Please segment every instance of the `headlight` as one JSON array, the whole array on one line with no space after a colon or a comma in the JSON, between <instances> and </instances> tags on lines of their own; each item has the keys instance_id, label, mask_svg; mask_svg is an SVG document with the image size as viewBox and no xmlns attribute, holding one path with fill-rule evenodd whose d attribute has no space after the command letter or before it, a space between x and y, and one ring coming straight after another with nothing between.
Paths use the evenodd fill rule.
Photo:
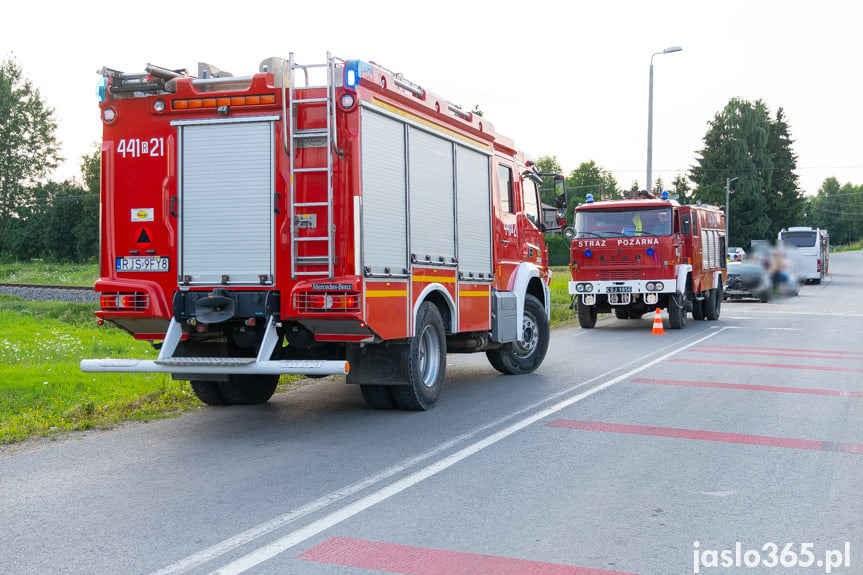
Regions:
<instances>
[{"instance_id":1,"label":"headlight","mask_svg":"<svg viewBox=\"0 0 863 575\"><path fill-rule=\"evenodd\" d=\"M655 285L655 289L656 291L660 291L664 289L664 284L661 282L656 282Z\"/></svg>"},{"instance_id":2,"label":"headlight","mask_svg":"<svg viewBox=\"0 0 863 575\"><path fill-rule=\"evenodd\" d=\"M655 286L654 282L647 282L645 285L645 289L648 291L654 291L655 287Z\"/></svg>"}]
</instances>

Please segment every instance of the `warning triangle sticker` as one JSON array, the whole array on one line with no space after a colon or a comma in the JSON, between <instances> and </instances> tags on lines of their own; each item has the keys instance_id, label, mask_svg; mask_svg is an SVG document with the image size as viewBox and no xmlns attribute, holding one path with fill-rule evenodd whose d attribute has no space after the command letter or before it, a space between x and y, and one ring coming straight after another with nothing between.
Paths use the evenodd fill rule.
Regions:
<instances>
[{"instance_id":1,"label":"warning triangle sticker","mask_svg":"<svg viewBox=\"0 0 863 575\"><path fill-rule=\"evenodd\" d=\"M152 242L145 228L141 228L135 243L142 244L148 244Z\"/></svg>"}]
</instances>

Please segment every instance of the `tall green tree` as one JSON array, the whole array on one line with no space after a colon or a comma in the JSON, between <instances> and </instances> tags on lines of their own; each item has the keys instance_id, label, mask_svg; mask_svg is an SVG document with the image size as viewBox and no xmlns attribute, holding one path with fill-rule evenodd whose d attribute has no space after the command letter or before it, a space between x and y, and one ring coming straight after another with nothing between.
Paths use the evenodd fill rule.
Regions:
<instances>
[{"instance_id":1,"label":"tall green tree","mask_svg":"<svg viewBox=\"0 0 863 575\"><path fill-rule=\"evenodd\" d=\"M603 196L613 198L620 198L621 194L617 187L617 181L610 172L604 169L592 161L582 163L567 176L566 183L568 195L567 222L574 222L573 214L575 206L585 201L587 194L592 194L597 201Z\"/></svg>"},{"instance_id":2,"label":"tall green tree","mask_svg":"<svg viewBox=\"0 0 863 575\"><path fill-rule=\"evenodd\" d=\"M777 238L780 229L803 224L804 199L803 190L798 190L798 177L795 171L797 167L797 157L792 148L793 141L791 137L790 127L785 118L784 110L780 107L771 121L767 147L773 166L772 176L769 185L765 190L765 198L767 205L767 214L771 222L768 234L769 238Z\"/></svg>"},{"instance_id":3,"label":"tall green tree","mask_svg":"<svg viewBox=\"0 0 863 575\"><path fill-rule=\"evenodd\" d=\"M738 178L732 183L729 210L729 241L731 245L748 246L752 239L769 239L771 221L767 213L768 204L764 192L771 187L774 164L768 146L771 126L766 105L761 101L751 102L733 97L723 110L716 114L703 138L704 146L699 152L698 165L691 168L689 177L697 186L693 198L709 204L725 205L726 185L727 179Z\"/></svg>"},{"instance_id":4,"label":"tall green tree","mask_svg":"<svg viewBox=\"0 0 863 575\"><path fill-rule=\"evenodd\" d=\"M48 107L30 81L24 77L22 70L12 56L0 61L0 251L8 241L10 221L26 208L32 199L32 188L57 166L62 159L59 154L59 144L55 138L56 123L52 108Z\"/></svg>"}]
</instances>

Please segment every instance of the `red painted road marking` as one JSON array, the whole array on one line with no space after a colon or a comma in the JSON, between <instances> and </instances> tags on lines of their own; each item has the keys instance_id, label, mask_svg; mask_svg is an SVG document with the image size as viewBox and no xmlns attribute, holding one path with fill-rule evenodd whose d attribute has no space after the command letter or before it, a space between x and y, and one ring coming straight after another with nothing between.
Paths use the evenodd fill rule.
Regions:
<instances>
[{"instance_id":1,"label":"red painted road marking","mask_svg":"<svg viewBox=\"0 0 863 575\"><path fill-rule=\"evenodd\" d=\"M526 560L378 542L342 537L331 538L295 557L311 561L411 575L434 575L438 574L457 575L505 574L543 575L636 575L630 573Z\"/></svg>"},{"instance_id":2,"label":"red painted road marking","mask_svg":"<svg viewBox=\"0 0 863 575\"><path fill-rule=\"evenodd\" d=\"M669 359L670 362L705 364L718 365L727 365L787 369L815 370L820 371L842 372L863 373L863 368L848 368L823 366L780 364L745 362L709 360L681 359Z\"/></svg>"},{"instance_id":3,"label":"red painted road marking","mask_svg":"<svg viewBox=\"0 0 863 575\"><path fill-rule=\"evenodd\" d=\"M830 442L810 440L707 431L609 423L559 419L550 422L547 426L569 429L656 436L724 442L821 451L828 451L857 454L863 454L863 444Z\"/></svg>"},{"instance_id":4,"label":"red painted road marking","mask_svg":"<svg viewBox=\"0 0 863 575\"><path fill-rule=\"evenodd\" d=\"M838 390L826 390L820 389L757 385L693 381L689 381L658 379L637 378L630 381L637 383L642 383L700 387L708 387L749 390L806 394L847 397L863 397L863 392Z\"/></svg>"},{"instance_id":5,"label":"red painted road marking","mask_svg":"<svg viewBox=\"0 0 863 575\"><path fill-rule=\"evenodd\" d=\"M857 352L830 350L817 350L807 349L785 348L760 347L740 346L712 345L710 344L705 344L698 346L704 348L712 348L734 350L767 351L788 352L813 353L821 353L854 356L863 358L863 353Z\"/></svg>"},{"instance_id":6,"label":"red painted road marking","mask_svg":"<svg viewBox=\"0 0 863 575\"><path fill-rule=\"evenodd\" d=\"M859 357L824 353L820 354L808 353L796 353L768 351L746 351L722 349L708 348L707 346L690 349L689 352L702 353L709 353L741 355L756 355L761 356L765 355L791 357L818 358L857 361L863 361L863 356Z\"/></svg>"}]
</instances>

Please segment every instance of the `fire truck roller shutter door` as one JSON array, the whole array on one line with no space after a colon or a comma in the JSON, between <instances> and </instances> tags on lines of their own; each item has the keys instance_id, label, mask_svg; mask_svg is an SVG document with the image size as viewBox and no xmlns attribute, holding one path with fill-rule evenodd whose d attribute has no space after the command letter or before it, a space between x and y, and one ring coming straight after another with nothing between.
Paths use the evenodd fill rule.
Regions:
<instances>
[{"instance_id":1,"label":"fire truck roller shutter door","mask_svg":"<svg viewBox=\"0 0 863 575\"><path fill-rule=\"evenodd\" d=\"M363 265L374 273L384 273L386 267L400 275L407 267L407 214L405 124L364 108L362 112L362 182L363 192L362 215L362 255Z\"/></svg>"},{"instance_id":2,"label":"fire truck roller shutter door","mask_svg":"<svg viewBox=\"0 0 863 575\"><path fill-rule=\"evenodd\" d=\"M413 126L408 126L410 238L410 253L415 254L418 260L423 261L428 255L432 263L442 263L453 264L455 258L454 143Z\"/></svg>"},{"instance_id":3,"label":"fire truck roller shutter door","mask_svg":"<svg viewBox=\"0 0 863 575\"><path fill-rule=\"evenodd\" d=\"M225 121L194 125L181 125L181 135L179 196L182 205L180 227L181 276L191 276L194 284L222 284L226 275L231 283L259 284L261 275L273 276L274 247L273 172L274 139L272 121Z\"/></svg>"},{"instance_id":4,"label":"fire truck roller shutter door","mask_svg":"<svg viewBox=\"0 0 863 575\"><path fill-rule=\"evenodd\" d=\"M457 144L456 149L456 195L458 238L457 251L459 270L465 278L477 279L481 277L491 280L493 271L492 264L491 206L489 156Z\"/></svg>"}]
</instances>

